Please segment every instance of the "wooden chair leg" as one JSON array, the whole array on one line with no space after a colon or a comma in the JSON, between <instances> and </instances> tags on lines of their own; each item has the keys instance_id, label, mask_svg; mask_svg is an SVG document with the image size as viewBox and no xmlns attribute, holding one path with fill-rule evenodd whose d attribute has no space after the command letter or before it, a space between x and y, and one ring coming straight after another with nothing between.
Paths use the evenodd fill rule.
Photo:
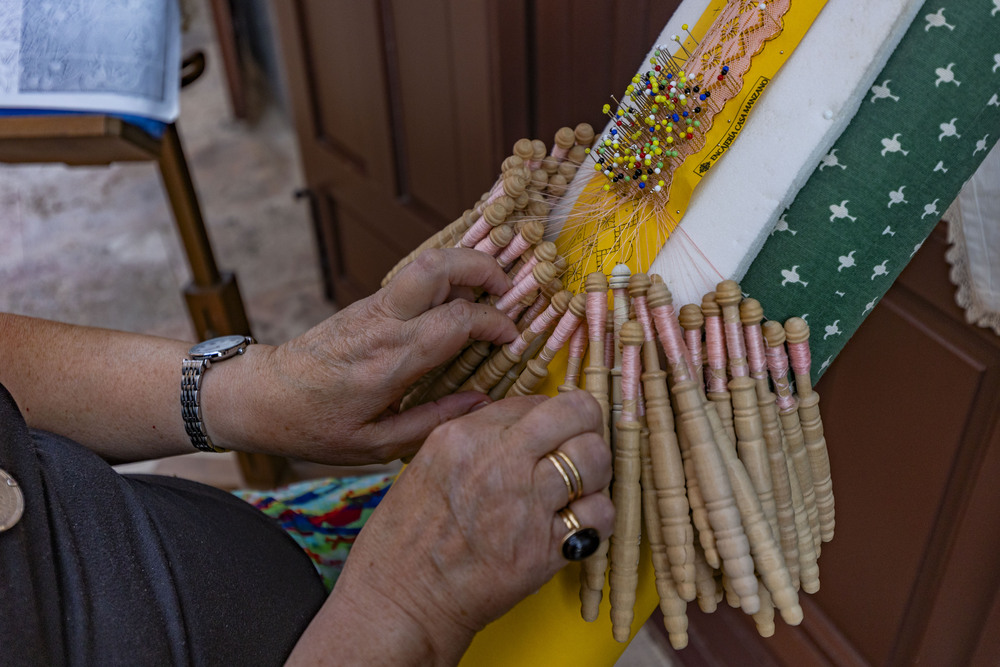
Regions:
<instances>
[{"instance_id":1,"label":"wooden chair leg","mask_svg":"<svg viewBox=\"0 0 1000 667\"><path fill-rule=\"evenodd\" d=\"M186 162L176 126L172 124L165 129L159 161L159 170L193 275L193 282L184 289L184 296L197 336L202 340L216 336L231 334L249 334L250 328L236 280L232 273L222 273L218 270L193 183ZM245 483L256 488L274 487L282 481L288 471L288 461L281 457L259 454L239 453L237 457Z\"/></svg>"}]
</instances>

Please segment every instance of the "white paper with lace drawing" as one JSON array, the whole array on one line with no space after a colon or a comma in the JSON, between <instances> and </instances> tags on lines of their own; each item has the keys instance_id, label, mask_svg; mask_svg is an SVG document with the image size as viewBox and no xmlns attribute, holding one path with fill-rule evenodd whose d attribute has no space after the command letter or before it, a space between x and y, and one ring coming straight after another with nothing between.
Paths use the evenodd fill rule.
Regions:
<instances>
[{"instance_id":1,"label":"white paper with lace drawing","mask_svg":"<svg viewBox=\"0 0 1000 667\"><path fill-rule=\"evenodd\" d=\"M950 278L957 288L956 301L965 310L966 320L979 326L991 328L1000 336L1000 144L996 144L944 216L949 225L949 241L952 245L945 257L951 265Z\"/></svg>"},{"instance_id":2,"label":"white paper with lace drawing","mask_svg":"<svg viewBox=\"0 0 1000 667\"><path fill-rule=\"evenodd\" d=\"M180 21L177 0L0 0L0 108L72 110L132 114L166 122L176 120L179 111Z\"/></svg>"}]
</instances>

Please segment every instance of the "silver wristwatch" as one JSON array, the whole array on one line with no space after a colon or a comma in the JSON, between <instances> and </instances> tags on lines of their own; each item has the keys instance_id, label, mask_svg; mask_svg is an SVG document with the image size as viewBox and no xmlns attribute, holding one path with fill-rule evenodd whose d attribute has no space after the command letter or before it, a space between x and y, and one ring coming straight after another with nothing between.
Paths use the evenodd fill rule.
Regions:
<instances>
[{"instance_id":1,"label":"silver wristwatch","mask_svg":"<svg viewBox=\"0 0 1000 667\"><path fill-rule=\"evenodd\" d=\"M182 363L181 398L181 411L186 431L196 449L208 452L226 452L225 448L215 447L207 433L200 409L200 392L203 376L213 363L228 359L244 352L249 345L255 343L253 337L242 335L231 335L214 338L194 345Z\"/></svg>"}]
</instances>

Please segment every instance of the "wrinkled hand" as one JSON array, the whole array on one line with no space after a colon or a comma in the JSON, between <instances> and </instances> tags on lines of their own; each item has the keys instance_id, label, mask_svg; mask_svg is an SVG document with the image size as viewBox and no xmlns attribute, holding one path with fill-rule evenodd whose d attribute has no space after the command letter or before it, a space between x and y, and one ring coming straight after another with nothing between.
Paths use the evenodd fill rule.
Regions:
<instances>
[{"instance_id":1,"label":"wrinkled hand","mask_svg":"<svg viewBox=\"0 0 1000 667\"><path fill-rule=\"evenodd\" d=\"M425 251L384 288L369 298L356 302L299 337L273 350L263 368L268 394L262 432L249 435L262 443L270 439L269 450L315 461L342 464L358 464L389 461L412 453L435 427L487 400L481 393L456 394L397 414L394 408L412 382L454 356L470 338L498 343L510 342L518 333L512 321L493 307L473 302L474 287L499 295L509 289L509 280L492 257L466 248Z\"/></svg>"},{"instance_id":2,"label":"wrinkled hand","mask_svg":"<svg viewBox=\"0 0 1000 667\"><path fill-rule=\"evenodd\" d=\"M587 392L577 391L551 398L527 397L506 399L440 426L434 431L368 521L353 549L328 605L303 637L304 646L336 628L324 624L362 618L355 623L378 632L383 624L394 628L396 642L431 648L432 660L423 655L412 664L452 664L465 649L475 633L549 580L565 564L560 543L568 530L556 514L568 501L566 485L545 454L558 448L570 457L580 471L585 495L570 506L583 525L595 528L606 539L613 528L614 510L608 497L598 492L611 481L611 454L603 439L600 407ZM365 638L341 634L328 640L342 650L362 650Z\"/></svg>"}]
</instances>

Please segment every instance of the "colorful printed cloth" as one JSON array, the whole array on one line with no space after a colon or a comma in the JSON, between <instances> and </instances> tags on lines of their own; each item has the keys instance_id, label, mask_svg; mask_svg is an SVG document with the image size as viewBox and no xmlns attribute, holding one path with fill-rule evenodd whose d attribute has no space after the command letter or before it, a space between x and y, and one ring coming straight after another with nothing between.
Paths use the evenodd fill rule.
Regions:
<instances>
[{"instance_id":1,"label":"colorful printed cloth","mask_svg":"<svg viewBox=\"0 0 1000 667\"><path fill-rule=\"evenodd\" d=\"M395 478L395 474L342 478L327 478L305 481L268 491L236 490L234 494L274 519L308 555L322 578L328 592L332 590L352 546L365 522L388 490Z\"/></svg>"}]
</instances>

